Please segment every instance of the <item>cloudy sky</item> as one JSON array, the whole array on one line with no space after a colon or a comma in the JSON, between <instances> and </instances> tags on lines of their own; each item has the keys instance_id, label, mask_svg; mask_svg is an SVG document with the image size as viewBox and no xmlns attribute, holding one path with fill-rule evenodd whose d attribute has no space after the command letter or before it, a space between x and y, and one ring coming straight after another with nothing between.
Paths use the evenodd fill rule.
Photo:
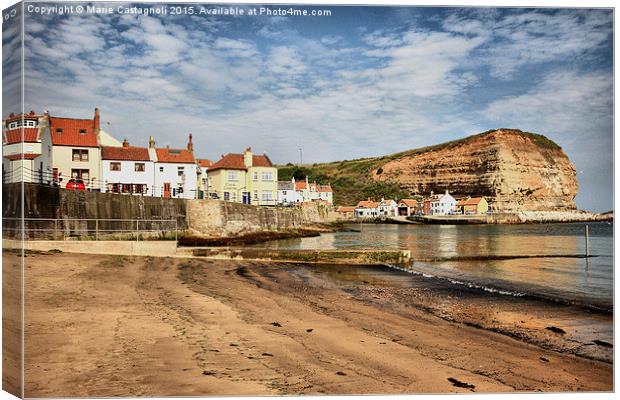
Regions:
<instances>
[{"instance_id":1,"label":"cloudy sky","mask_svg":"<svg viewBox=\"0 0 620 400\"><path fill-rule=\"evenodd\" d=\"M500 127L510 127L545 134L562 146L576 166L581 187L577 201L580 208L604 211L613 208L612 14L611 10L365 7L313 7L332 11L330 17L207 16L55 15L25 14L25 109L49 110L52 115L91 118L95 106L100 107L105 130L136 145L147 145L148 135L155 135L158 145L185 146L187 133L193 132L198 156L215 159L226 152L239 152L248 146L280 163L299 162L299 148L303 149L303 162L319 162L379 155L441 142ZM11 29L5 23L4 41L11 43ZM5 68L4 81L10 83L11 68ZM13 111L5 101L3 115ZM5 84L5 95L16 86Z\"/></svg>"}]
</instances>

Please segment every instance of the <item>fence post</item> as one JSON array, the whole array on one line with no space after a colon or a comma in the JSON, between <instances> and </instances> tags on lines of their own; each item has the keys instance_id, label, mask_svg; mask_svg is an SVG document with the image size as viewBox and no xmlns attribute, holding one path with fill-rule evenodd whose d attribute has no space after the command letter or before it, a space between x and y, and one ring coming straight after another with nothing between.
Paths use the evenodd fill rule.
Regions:
<instances>
[{"instance_id":1,"label":"fence post","mask_svg":"<svg viewBox=\"0 0 620 400\"><path fill-rule=\"evenodd\" d=\"M139 220L136 220L136 241L140 240L139 239Z\"/></svg>"},{"instance_id":2,"label":"fence post","mask_svg":"<svg viewBox=\"0 0 620 400\"><path fill-rule=\"evenodd\" d=\"M589 226L587 225L585 225L585 252L586 258L589 257Z\"/></svg>"},{"instance_id":3,"label":"fence post","mask_svg":"<svg viewBox=\"0 0 620 400\"><path fill-rule=\"evenodd\" d=\"M98 241L98 219L95 219L95 240Z\"/></svg>"},{"instance_id":4,"label":"fence post","mask_svg":"<svg viewBox=\"0 0 620 400\"><path fill-rule=\"evenodd\" d=\"M58 219L54 219L54 239L56 240L58 236Z\"/></svg>"}]
</instances>

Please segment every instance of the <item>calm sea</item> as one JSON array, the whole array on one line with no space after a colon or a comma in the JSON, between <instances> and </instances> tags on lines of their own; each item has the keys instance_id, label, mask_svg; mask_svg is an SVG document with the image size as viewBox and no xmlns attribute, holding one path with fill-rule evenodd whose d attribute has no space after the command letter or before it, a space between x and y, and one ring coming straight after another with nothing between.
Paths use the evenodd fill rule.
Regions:
<instances>
[{"instance_id":1,"label":"calm sea","mask_svg":"<svg viewBox=\"0 0 620 400\"><path fill-rule=\"evenodd\" d=\"M409 225L352 224L348 227L355 231L323 234L319 237L275 241L256 245L260 247L303 249L409 249L414 260L412 268L414 272L433 279L444 279L455 285L462 285L514 296L531 296L586 305L611 310L613 306L613 224L605 223L589 223L589 247L592 258L550 257L549 256L585 255L584 223L560 224L492 225ZM541 257L494 260L484 258L490 256L525 256ZM464 257L470 258L465 260L454 259Z\"/></svg>"}]
</instances>

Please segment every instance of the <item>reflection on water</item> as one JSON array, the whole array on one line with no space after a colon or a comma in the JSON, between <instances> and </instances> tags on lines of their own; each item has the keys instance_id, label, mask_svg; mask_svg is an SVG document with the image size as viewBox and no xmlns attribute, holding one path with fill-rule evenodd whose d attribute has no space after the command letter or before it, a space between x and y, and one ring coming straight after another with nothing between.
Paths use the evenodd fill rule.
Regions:
<instances>
[{"instance_id":1,"label":"reflection on water","mask_svg":"<svg viewBox=\"0 0 620 400\"><path fill-rule=\"evenodd\" d=\"M372 248L409 249L415 262L414 269L429 274L455 279L475 282L481 285L506 287L529 293L535 292L546 296L568 298L579 301L609 304L613 303L613 225L605 223L589 223L590 236L589 240L590 254L598 256L590 259L561 257L547 258L528 258L501 260L469 260L429 261L429 259L464 257L507 256L585 255L584 223L569 224L503 225L400 225L354 224L349 227L355 231L324 234L319 237L276 241L260 244L261 247L307 249L367 249Z\"/></svg>"}]
</instances>

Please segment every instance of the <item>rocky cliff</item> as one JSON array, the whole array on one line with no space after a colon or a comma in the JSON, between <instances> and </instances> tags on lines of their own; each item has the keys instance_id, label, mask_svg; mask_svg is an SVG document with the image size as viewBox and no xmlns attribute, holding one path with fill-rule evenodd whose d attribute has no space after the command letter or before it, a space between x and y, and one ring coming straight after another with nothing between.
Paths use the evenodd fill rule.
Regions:
<instances>
[{"instance_id":1,"label":"rocky cliff","mask_svg":"<svg viewBox=\"0 0 620 400\"><path fill-rule=\"evenodd\" d=\"M456 196L486 196L494 210L509 211L566 210L575 209L574 199L578 189L575 167L557 144L543 136L510 129L497 129L445 144L399 154L391 160L371 171L372 178L378 181L398 183L400 187L412 193L427 194L431 191L440 192L448 190Z\"/></svg>"},{"instance_id":2,"label":"rocky cliff","mask_svg":"<svg viewBox=\"0 0 620 400\"><path fill-rule=\"evenodd\" d=\"M370 196L375 199L386 198L401 198L416 194L427 195L432 191L438 193L448 190L456 196L486 196L492 208L498 211L562 211L575 209L574 199L578 189L575 168L559 145L544 136L513 129L497 129L450 142L385 156L302 166L285 165L279 169L279 179L284 180L294 176L299 179L308 175L310 179L325 183L330 182L334 190L334 197L336 205L351 205Z\"/></svg>"}]
</instances>

